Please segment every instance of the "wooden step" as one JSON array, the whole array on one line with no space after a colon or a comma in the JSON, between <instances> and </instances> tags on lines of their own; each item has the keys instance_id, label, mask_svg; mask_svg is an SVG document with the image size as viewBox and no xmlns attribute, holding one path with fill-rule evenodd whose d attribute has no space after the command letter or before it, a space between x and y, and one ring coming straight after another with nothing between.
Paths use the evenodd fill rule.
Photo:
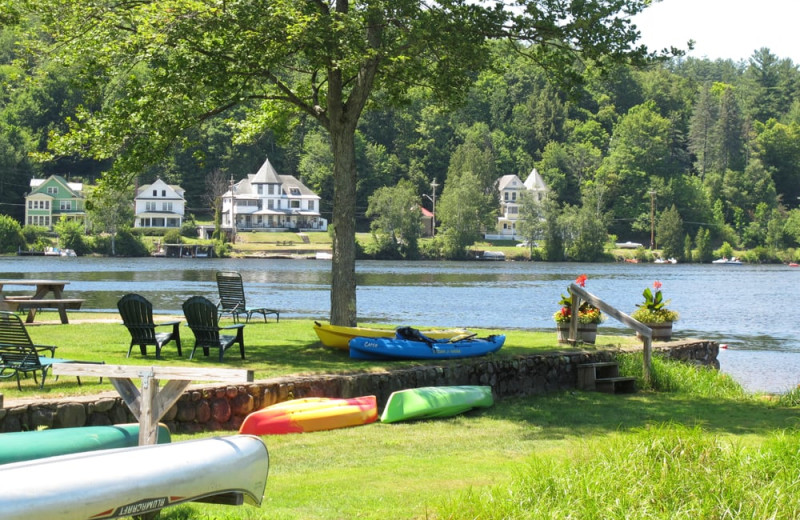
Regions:
<instances>
[{"instance_id":1,"label":"wooden step","mask_svg":"<svg viewBox=\"0 0 800 520\"><path fill-rule=\"evenodd\" d=\"M609 378L602 378L595 381L595 389L600 392L616 394L623 393L633 393L636 391L635 384L635 377L611 377Z\"/></svg>"}]
</instances>

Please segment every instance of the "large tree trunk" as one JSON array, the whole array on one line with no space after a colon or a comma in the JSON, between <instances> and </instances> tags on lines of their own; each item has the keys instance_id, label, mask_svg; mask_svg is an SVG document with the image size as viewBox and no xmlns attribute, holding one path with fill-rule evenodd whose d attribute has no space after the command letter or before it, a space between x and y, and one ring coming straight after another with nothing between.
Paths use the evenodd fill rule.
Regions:
<instances>
[{"instance_id":1,"label":"large tree trunk","mask_svg":"<svg viewBox=\"0 0 800 520\"><path fill-rule=\"evenodd\" d=\"M344 326L355 326L357 318L355 264L355 233L356 173L354 137L354 129L349 124L338 127L337 123L331 122L331 136L334 165L333 246L331 300L331 309L330 322L335 325Z\"/></svg>"}]
</instances>

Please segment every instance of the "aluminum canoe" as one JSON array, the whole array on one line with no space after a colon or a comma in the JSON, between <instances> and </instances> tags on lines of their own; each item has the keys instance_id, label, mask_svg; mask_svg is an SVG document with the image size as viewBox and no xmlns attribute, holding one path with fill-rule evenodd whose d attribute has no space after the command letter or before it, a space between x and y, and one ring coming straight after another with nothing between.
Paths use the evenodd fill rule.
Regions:
<instances>
[{"instance_id":1,"label":"aluminum canoe","mask_svg":"<svg viewBox=\"0 0 800 520\"><path fill-rule=\"evenodd\" d=\"M253 436L236 435L202 439L176 443L97 451L46 458L0 466L0 516L5 520L28 520L32 519L65 520L105 519L145 515L179 503L198 501L237 505L244 503L258 506L262 502L267 479L269 462L267 449L261 439Z\"/></svg>"}]
</instances>

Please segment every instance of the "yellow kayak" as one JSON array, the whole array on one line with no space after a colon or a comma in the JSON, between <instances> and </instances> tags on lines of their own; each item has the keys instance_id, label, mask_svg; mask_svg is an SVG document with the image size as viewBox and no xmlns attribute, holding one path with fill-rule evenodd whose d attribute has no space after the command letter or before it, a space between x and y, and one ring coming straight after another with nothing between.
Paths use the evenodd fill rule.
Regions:
<instances>
[{"instance_id":1,"label":"yellow kayak","mask_svg":"<svg viewBox=\"0 0 800 520\"><path fill-rule=\"evenodd\" d=\"M357 337L377 338L381 337L390 338L395 338L395 329L384 329L360 327L345 327L315 322L314 329L320 340L326 346L345 350L349 350L349 342L352 338ZM463 336L471 334L467 329L447 329L445 330L425 330L421 331L427 336L434 339L447 339L459 336Z\"/></svg>"}]
</instances>

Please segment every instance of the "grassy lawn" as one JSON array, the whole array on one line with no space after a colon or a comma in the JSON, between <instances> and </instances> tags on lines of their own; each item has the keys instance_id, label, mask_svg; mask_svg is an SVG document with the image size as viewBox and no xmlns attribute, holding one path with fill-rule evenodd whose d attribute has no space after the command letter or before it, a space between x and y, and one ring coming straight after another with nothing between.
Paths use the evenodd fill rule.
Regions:
<instances>
[{"instance_id":1,"label":"grassy lawn","mask_svg":"<svg viewBox=\"0 0 800 520\"><path fill-rule=\"evenodd\" d=\"M504 399L488 409L446 419L390 424L376 423L361 427L308 434L262 437L270 450L270 473L261 509L190 504L162 512L163 519L390 519L689 518L797 518L800 511L797 477L800 472L800 437L796 430L797 409L742 394L724 376L703 369L699 386L717 395L709 398L690 391L642 391L627 396L574 391L535 397ZM697 378L691 366L665 367L656 363L660 380Z\"/></svg>"},{"instance_id":2,"label":"grassy lawn","mask_svg":"<svg viewBox=\"0 0 800 520\"><path fill-rule=\"evenodd\" d=\"M746 394L728 375L654 358L654 388L623 396L575 391L497 401L493 407L445 419L365 426L306 434L262 437L270 452L269 478L261 508L189 504L163 510L161 517L166 520L201 519L367 519L714 518L800 518L800 435L797 430L799 393L772 400ZM345 372L407 366L415 362L383 364L351 361L346 352L321 347L308 319L250 324L244 329L248 359L243 362L230 351L221 365L214 356L187 360L193 342L190 330L183 328L184 357L179 358L173 345L164 348L161 362L135 352L125 359L130 337L115 314L71 313L71 325L45 324L27 328L36 343L59 345L57 356L122 364L246 367L255 370L257 378L312 372ZM14 383L0 383L5 398L93 393L112 388L89 380L81 387L66 376L40 392L29 379L19 393ZM498 357L564 350L555 343L555 332L511 331ZM641 377L641 356L624 355L621 366L622 373ZM598 348L635 344L634 337L600 337ZM56 321L55 312L41 317ZM175 442L193 437L174 435ZM480 330L481 335L500 331Z\"/></svg>"},{"instance_id":3,"label":"grassy lawn","mask_svg":"<svg viewBox=\"0 0 800 520\"><path fill-rule=\"evenodd\" d=\"M415 361L397 361L386 363L351 360L348 351L328 348L322 345L315 334L312 320L283 319L277 324L272 318L267 324L254 317L244 330L246 360L240 360L237 347L227 353L222 364L215 354L205 358L200 351L189 361L194 340L190 328L181 326L183 356L179 357L173 341L162 348L162 360L155 360L153 347L148 347L148 355L144 358L135 345L130 358L125 358L131 339L118 314L70 312L70 324L63 325L58 322L58 314L53 311L40 311L37 315L38 324L27 326L30 335L35 344L58 346L56 357L87 361L103 361L108 364L150 365L237 368L253 369L257 379L297 374L371 371L417 365ZM92 394L113 389L109 383L98 384L93 378L86 378L84 385L78 386L74 377L64 377L56 381L48 379L43 390L39 390L32 378L23 382L22 391L18 390L14 380L0 380L0 393L4 394L7 400L19 397L59 397L67 395ZM503 357L559 350L554 332L535 332L523 330L491 330L471 329L481 336L503 332L508 336L505 345L497 355ZM596 348L612 347L622 344L636 344L635 338L600 336ZM178 316L156 316L156 322L179 318Z\"/></svg>"}]
</instances>

